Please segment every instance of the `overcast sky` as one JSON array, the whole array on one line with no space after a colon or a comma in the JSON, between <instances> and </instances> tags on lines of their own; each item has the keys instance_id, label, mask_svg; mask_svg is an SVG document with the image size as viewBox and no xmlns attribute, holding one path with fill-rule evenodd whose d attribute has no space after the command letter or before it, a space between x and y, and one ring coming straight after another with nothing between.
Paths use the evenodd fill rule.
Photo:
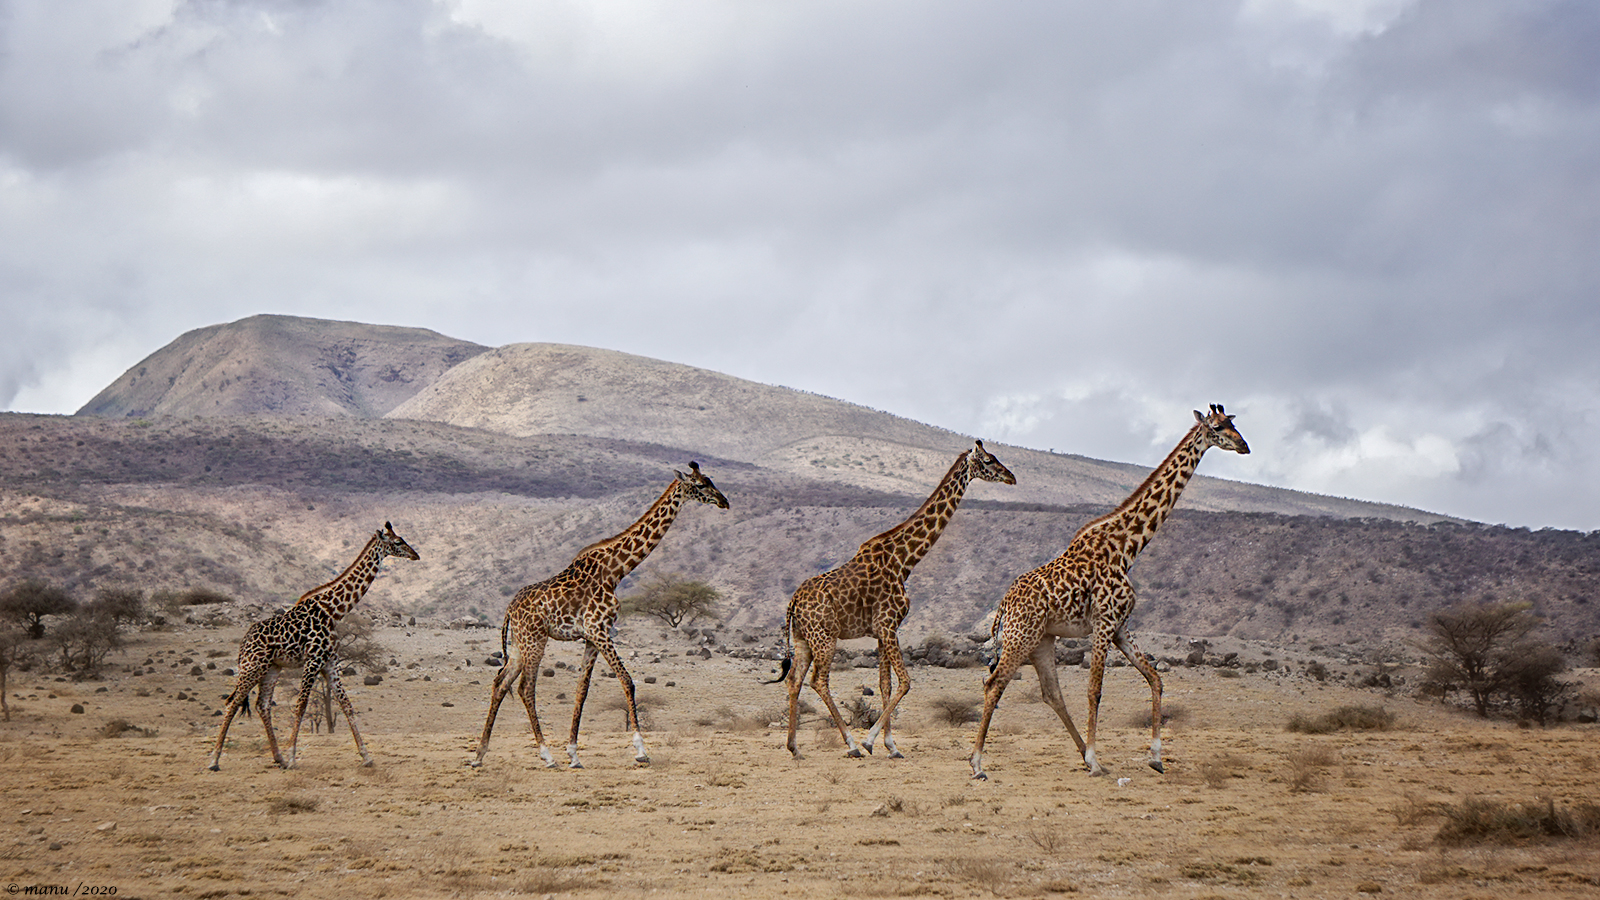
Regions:
<instances>
[{"instance_id":1,"label":"overcast sky","mask_svg":"<svg viewBox=\"0 0 1600 900\"><path fill-rule=\"evenodd\" d=\"M551 340L621 350L834 396L996 441L1154 465L1209 402L1226 403L1255 453L1208 455L1203 474L1419 507L1489 523L1600 530L1600 162L1600 10L1592 0L1170 0L1166 2L796 2L384 0L0 0L0 409L70 414L130 366L187 330L268 312L420 327L488 345Z\"/></svg>"}]
</instances>

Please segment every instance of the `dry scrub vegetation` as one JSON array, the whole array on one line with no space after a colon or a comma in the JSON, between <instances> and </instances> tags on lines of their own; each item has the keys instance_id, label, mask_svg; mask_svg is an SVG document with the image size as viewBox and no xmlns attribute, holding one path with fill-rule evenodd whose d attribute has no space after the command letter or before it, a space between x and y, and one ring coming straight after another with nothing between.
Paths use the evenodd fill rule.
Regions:
<instances>
[{"instance_id":1,"label":"dry scrub vegetation","mask_svg":"<svg viewBox=\"0 0 1600 900\"><path fill-rule=\"evenodd\" d=\"M231 685L222 672L177 663L231 655L240 627L134 633L102 681L60 682L34 671L13 677L13 721L0 725L0 860L7 883L116 885L119 897L451 897L642 896L836 897L967 896L1334 897L1593 896L1600 883L1600 808L1594 804L1595 725L1532 729L1301 677L1224 676L1213 667L1175 668L1165 677L1175 716L1166 723L1167 776L1145 769L1144 682L1128 667L1108 673L1101 744L1111 776L1089 778L1029 673L1006 696L990 744L988 783L969 780L967 700L978 698L983 670L917 667L896 736L908 760L849 759L809 698L799 731L807 759L794 761L782 746L783 686L761 684L770 662L691 655L692 641L634 621L621 635L642 685L653 765L636 768L615 708L616 684L596 679L583 738L584 770L542 769L518 706L502 710L502 734L481 769L469 768L491 678L485 631L378 627L373 636L396 662L378 684L351 687L377 766L362 769L342 723L331 733L303 734L300 766L286 773L269 766L258 720L235 722L220 774L203 771L221 697ZM554 645L539 692L547 733L565 735L577 647ZM838 698L873 700L874 670L836 671ZM1062 674L1069 707L1081 707L1084 674L1073 667Z\"/></svg>"}]
</instances>

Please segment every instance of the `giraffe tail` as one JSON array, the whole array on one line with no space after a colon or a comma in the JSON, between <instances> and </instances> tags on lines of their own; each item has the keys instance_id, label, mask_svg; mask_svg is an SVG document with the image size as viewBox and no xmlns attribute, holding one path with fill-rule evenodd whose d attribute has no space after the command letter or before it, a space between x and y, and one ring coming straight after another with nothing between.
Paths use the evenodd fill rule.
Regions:
<instances>
[{"instance_id":1,"label":"giraffe tail","mask_svg":"<svg viewBox=\"0 0 1600 900\"><path fill-rule=\"evenodd\" d=\"M792 667L792 653L785 655L781 662L779 675L771 680L762 681L763 684L775 684L786 680Z\"/></svg>"},{"instance_id":2,"label":"giraffe tail","mask_svg":"<svg viewBox=\"0 0 1600 900\"><path fill-rule=\"evenodd\" d=\"M785 681L792 667L794 653L793 642L793 617L795 606L792 597L786 613L784 636L784 654L781 661L779 674L776 678L761 682L765 684L773 684Z\"/></svg>"},{"instance_id":3,"label":"giraffe tail","mask_svg":"<svg viewBox=\"0 0 1600 900\"><path fill-rule=\"evenodd\" d=\"M999 637L1002 627L1002 615L997 611L992 622L990 639L980 646L980 656L985 662L991 674L997 669L1001 654L1001 643Z\"/></svg>"}]
</instances>

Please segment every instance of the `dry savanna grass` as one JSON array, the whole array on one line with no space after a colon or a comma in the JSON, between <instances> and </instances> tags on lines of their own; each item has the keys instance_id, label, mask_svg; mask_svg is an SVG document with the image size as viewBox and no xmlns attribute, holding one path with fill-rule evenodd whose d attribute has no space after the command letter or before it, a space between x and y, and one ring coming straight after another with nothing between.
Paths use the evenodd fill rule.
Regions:
<instances>
[{"instance_id":1,"label":"dry savanna grass","mask_svg":"<svg viewBox=\"0 0 1600 900\"><path fill-rule=\"evenodd\" d=\"M1594 804L1595 725L1542 730L1484 721L1396 696L1382 699L1387 728L1354 728L1344 708L1373 707L1378 695L1304 679L1176 668L1164 678L1177 715L1164 728L1166 775L1146 768L1148 688L1131 668L1108 672L1098 746L1109 777L1089 777L1059 721L1030 684L1015 685L998 711L986 754L987 782L972 782L967 757L975 728L942 715L980 700L982 671L913 668L915 692L894 732L906 759L848 758L808 686L797 761L784 748L784 685L762 685L768 662L670 655L628 662L636 677L657 676L640 695L652 765L634 765L614 680L594 679L579 750L585 769L567 769L564 748L579 648L553 644L540 697L546 735L561 766L546 770L532 747L520 702L507 700L483 768L470 768L494 670L483 664L482 631L379 629L398 663L381 684L348 686L376 765L362 768L343 721L333 733L302 734L298 767L286 772L271 766L258 719L235 720L218 774L205 770L227 677L166 666L132 676L142 660L229 655L242 629L181 628L136 634L105 682L70 684L39 673L13 674L14 721L0 725L0 844L4 883L112 885L121 897L702 897L1171 897L1593 897L1600 886L1600 809ZM1306 733L1283 727L1290 712L1347 723ZM1061 673L1070 710L1082 717L1083 672ZM849 702L869 680L834 679L836 698ZM291 725L280 697L280 738Z\"/></svg>"}]
</instances>

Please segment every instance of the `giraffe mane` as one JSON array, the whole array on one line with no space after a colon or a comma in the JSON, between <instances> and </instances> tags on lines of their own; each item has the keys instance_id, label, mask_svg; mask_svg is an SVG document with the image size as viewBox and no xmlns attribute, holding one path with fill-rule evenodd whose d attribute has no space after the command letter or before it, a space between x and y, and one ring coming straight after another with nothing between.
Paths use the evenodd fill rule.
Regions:
<instances>
[{"instance_id":1,"label":"giraffe mane","mask_svg":"<svg viewBox=\"0 0 1600 900\"><path fill-rule=\"evenodd\" d=\"M680 482L676 478L659 497L653 502L649 508L630 525L618 533L595 541L584 547L574 556L575 560L593 551L613 545L620 539L631 532L641 523L653 515L662 504L666 502Z\"/></svg>"},{"instance_id":2,"label":"giraffe mane","mask_svg":"<svg viewBox=\"0 0 1600 900\"><path fill-rule=\"evenodd\" d=\"M302 594L297 600L297 604L305 602L343 580L365 559L375 543L380 539L381 532L374 534L353 561L344 568L338 576Z\"/></svg>"},{"instance_id":3,"label":"giraffe mane","mask_svg":"<svg viewBox=\"0 0 1600 900\"><path fill-rule=\"evenodd\" d=\"M952 477L959 467L965 466L971 451L967 450L961 453L942 477L935 488L916 510L903 521L891 528L867 540L861 545L863 549L870 545L892 538L900 532L909 528L921 518L940 495L940 490Z\"/></svg>"},{"instance_id":4,"label":"giraffe mane","mask_svg":"<svg viewBox=\"0 0 1600 900\"><path fill-rule=\"evenodd\" d=\"M1114 509L1088 522L1078 530L1080 534L1117 517L1130 509L1146 495L1156 477L1166 471L1176 456L1188 446L1195 433L1204 427L1204 423L1196 423L1163 459L1160 463L1149 472L1137 488L1133 491Z\"/></svg>"}]
</instances>

